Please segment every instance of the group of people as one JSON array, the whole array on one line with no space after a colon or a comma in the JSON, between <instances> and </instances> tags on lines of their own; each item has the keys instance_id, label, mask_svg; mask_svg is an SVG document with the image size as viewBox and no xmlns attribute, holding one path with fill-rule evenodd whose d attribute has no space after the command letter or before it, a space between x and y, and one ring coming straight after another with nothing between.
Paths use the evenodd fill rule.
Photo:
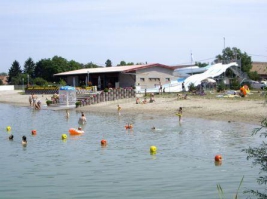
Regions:
<instances>
[{"instance_id":1,"label":"group of people","mask_svg":"<svg viewBox=\"0 0 267 199\"><path fill-rule=\"evenodd\" d=\"M141 103L140 98L137 97L136 100L136 104L146 104L147 103L147 99L146 96L142 102ZM151 103L155 102L154 95L154 93L151 93L150 96L149 103Z\"/></svg>"},{"instance_id":2,"label":"group of people","mask_svg":"<svg viewBox=\"0 0 267 199\"><path fill-rule=\"evenodd\" d=\"M22 136L22 141L21 142L22 146L26 146L27 144L27 137L26 136ZM14 137L12 134L9 136L9 140L12 141L13 141Z\"/></svg>"},{"instance_id":3,"label":"group of people","mask_svg":"<svg viewBox=\"0 0 267 199\"><path fill-rule=\"evenodd\" d=\"M29 96L29 102L30 106L34 106L32 107L36 109L41 109L41 100L39 99L38 98L35 94L33 94Z\"/></svg>"}]
</instances>

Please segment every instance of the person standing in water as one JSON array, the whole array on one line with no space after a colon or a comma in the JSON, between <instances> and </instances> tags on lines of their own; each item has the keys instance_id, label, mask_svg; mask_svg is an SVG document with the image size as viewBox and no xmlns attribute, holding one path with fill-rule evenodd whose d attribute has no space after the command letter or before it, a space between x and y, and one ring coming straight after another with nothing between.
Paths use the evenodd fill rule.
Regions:
<instances>
[{"instance_id":1,"label":"person standing in water","mask_svg":"<svg viewBox=\"0 0 267 199\"><path fill-rule=\"evenodd\" d=\"M182 108L181 106L178 110L179 111L175 114L179 117L179 122L181 122L182 114Z\"/></svg>"},{"instance_id":2,"label":"person standing in water","mask_svg":"<svg viewBox=\"0 0 267 199\"><path fill-rule=\"evenodd\" d=\"M117 110L119 115L122 114L120 113L121 109L120 105L117 105Z\"/></svg>"},{"instance_id":3,"label":"person standing in water","mask_svg":"<svg viewBox=\"0 0 267 199\"><path fill-rule=\"evenodd\" d=\"M69 115L69 110L66 110L66 118L70 118L69 117L70 113Z\"/></svg>"},{"instance_id":4,"label":"person standing in water","mask_svg":"<svg viewBox=\"0 0 267 199\"><path fill-rule=\"evenodd\" d=\"M83 112L82 111L81 116L79 119L78 123L81 124L85 124L87 121L85 116Z\"/></svg>"}]
</instances>

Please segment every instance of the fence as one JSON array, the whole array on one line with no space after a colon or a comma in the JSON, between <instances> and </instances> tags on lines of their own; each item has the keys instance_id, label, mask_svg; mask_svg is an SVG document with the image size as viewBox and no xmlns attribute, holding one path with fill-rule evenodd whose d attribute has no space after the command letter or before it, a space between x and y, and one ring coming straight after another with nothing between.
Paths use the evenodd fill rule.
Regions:
<instances>
[{"instance_id":1,"label":"fence","mask_svg":"<svg viewBox=\"0 0 267 199\"><path fill-rule=\"evenodd\" d=\"M120 99L130 98L134 98L136 95L136 93L134 89L113 89L115 90L110 90L107 92L103 92L92 94L83 94L77 95L77 101L80 101L82 106L94 104L107 101L114 101Z\"/></svg>"}]
</instances>

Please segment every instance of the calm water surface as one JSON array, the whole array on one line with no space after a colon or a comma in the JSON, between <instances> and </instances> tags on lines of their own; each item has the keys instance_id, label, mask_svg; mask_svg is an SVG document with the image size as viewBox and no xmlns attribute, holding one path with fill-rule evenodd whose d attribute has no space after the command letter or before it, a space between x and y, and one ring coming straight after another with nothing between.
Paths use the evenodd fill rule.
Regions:
<instances>
[{"instance_id":1,"label":"calm water surface","mask_svg":"<svg viewBox=\"0 0 267 199\"><path fill-rule=\"evenodd\" d=\"M1 171L0 184L0 199L17 198L126 198L149 198L153 199L170 198L196 198L200 199L219 198L216 185L220 184L223 188L226 198L232 198L244 174L244 180L240 193L247 188L257 188L256 179L259 170L251 166L251 162L246 160L246 154L240 150L260 143L259 137L251 137L251 132L257 126L233 122L232 123L189 118L184 118L181 125L177 122L178 118L174 116L166 117L149 116L141 114L133 116L123 112L121 116L116 115L116 107L114 107L114 114L94 114L86 113L88 123L83 127L86 133L82 136L69 136L68 128L77 128L80 113L70 109L70 118L66 120L64 111L41 110L37 111L27 107L18 107L4 104L0 104L0 147L0 167ZM214 158L215 154L222 154L224 159L221 166L214 166ZM20 143L23 135L27 135L28 143L27 147L22 147ZM151 145L155 145L158 150L157 154L151 156L149 149ZM134 130L125 130L124 125L129 122L134 124ZM108 144L105 148L101 147L100 142L103 138L107 140ZM65 133L68 135L67 141L62 141L60 136ZM12 132L15 141L9 141L8 137ZM37 136L30 135L33 129L37 130ZM12 127L11 133L5 130L8 125ZM151 126L156 126L156 130L151 130ZM247 198L244 194L239 198Z\"/></svg>"}]
</instances>

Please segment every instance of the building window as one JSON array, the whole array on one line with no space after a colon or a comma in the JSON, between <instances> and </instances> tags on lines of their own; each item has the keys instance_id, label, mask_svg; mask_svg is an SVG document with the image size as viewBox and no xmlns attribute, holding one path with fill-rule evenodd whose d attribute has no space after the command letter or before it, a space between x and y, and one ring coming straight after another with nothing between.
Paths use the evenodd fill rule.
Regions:
<instances>
[{"instance_id":1,"label":"building window","mask_svg":"<svg viewBox=\"0 0 267 199\"><path fill-rule=\"evenodd\" d=\"M166 78L166 82L169 82L170 80L170 78Z\"/></svg>"},{"instance_id":2,"label":"building window","mask_svg":"<svg viewBox=\"0 0 267 199\"><path fill-rule=\"evenodd\" d=\"M141 79L139 80L144 82L145 80L145 78L139 78Z\"/></svg>"},{"instance_id":3,"label":"building window","mask_svg":"<svg viewBox=\"0 0 267 199\"><path fill-rule=\"evenodd\" d=\"M150 81L160 81L160 78L149 78Z\"/></svg>"}]
</instances>

